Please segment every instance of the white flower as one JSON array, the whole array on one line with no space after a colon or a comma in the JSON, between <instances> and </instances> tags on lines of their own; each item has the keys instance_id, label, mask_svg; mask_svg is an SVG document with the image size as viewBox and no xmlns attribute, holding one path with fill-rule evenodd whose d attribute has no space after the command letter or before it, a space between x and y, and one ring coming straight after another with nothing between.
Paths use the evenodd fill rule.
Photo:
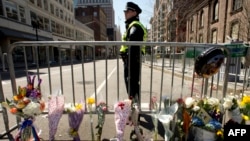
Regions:
<instances>
[{"instance_id":1,"label":"white flower","mask_svg":"<svg viewBox=\"0 0 250 141\"><path fill-rule=\"evenodd\" d=\"M216 106L219 105L219 99L212 97L211 97L207 99L207 103L212 106Z\"/></svg>"},{"instance_id":2,"label":"white flower","mask_svg":"<svg viewBox=\"0 0 250 141\"><path fill-rule=\"evenodd\" d=\"M196 112L200 110L200 107L196 105L197 106L195 106L191 109Z\"/></svg>"},{"instance_id":3,"label":"white flower","mask_svg":"<svg viewBox=\"0 0 250 141\"><path fill-rule=\"evenodd\" d=\"M233 99L237 99L237 96L230 95L225 98L224 99L223 108L226 110L231 109L231 107L232 107L234 103L233 104Z\"/></svg>"},{"instance_id":4,"label":"white flower","mask_svg":"<svg viewBox=\"0 0 250 141\"><path fill-rule=\"evenodd\" d=\"M66 105L65 103L64 110L67 112L75 112L76 111L75 106L71 103L67 103Z\"/></svg>"},{"instance_id":5,"label":"white flower","mask_svg":"<svg viewBox=\"0 0 250 141\"><path fill-rule=\"evenodd\" d=\"M42 111L40 109L40 104L35 102L31 102L23 109L22 110L25 115L32 116L38 115L42 113Z\"/></svg>"},{"instance_id":6,"label":"white flower","mask_svg":"<svg viewBox=\"0 0 250 141\"><path fill-rule=\"evenodd\" d=\"M185 104L186 108L190 108L195 102L195 101L196 100L191 97L187 97L185 100Z\"/></svg>"},{"instance_id":7,"label":"white flower","mask_svg":"<svg viewBox=\"0 0 250 141\"><path fill-rule=\"evenodd\" d=\"M227 110L231 108L233 104L232 100L230 99L225 98L224 100L223 107L226 111Z\"/></svg>"}]
</instances>

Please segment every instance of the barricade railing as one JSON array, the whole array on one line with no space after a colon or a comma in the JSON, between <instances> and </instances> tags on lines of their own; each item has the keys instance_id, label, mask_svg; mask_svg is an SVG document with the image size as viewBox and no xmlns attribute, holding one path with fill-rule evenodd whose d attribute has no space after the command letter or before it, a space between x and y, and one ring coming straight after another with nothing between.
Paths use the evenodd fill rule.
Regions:
<instances>
[{"instance_id":1,"label":"barricade railing","mask_svg":"<svg viewBox=\"0 0 250 141\"><path fill-rule=\"evenodd\" d=\"M152 96L156 96L161 101L165 97L172 101L181 97L193 96L202 97L210 96L225 97L228 93L228 79L230 56L230 51L224 45L214 44L187 43L171 42L126 42L92 41L24 41L11 44L8 48L7 56L9 77L9 83L3 87L8 87L7 93L4 90L0 96L1 103L6 98L10 98L17 93L18 86L23 86L27 81L26 76L35 75L42 80L41 89L44 96L48 96L60 91L65 97L65 102L77 103L81 100L85 101L89 97L95 97L95 106L99 101L104 101L108 106L108 113L114 114L114 103L120 100L128 98L123 78L123 64L119 54L119 49L121 45L133 45L146 46L147 53L142 57L140 80L140 101L139 105L141 113L150 113L151 109L148 106ZM211 47L215 47L223 49L226 55L224 63L225 68L223 73L223 77L212 76L211 78L200 78L195 75L194 68L195 55L187 59L186 55L188 50L199 49L203 51ZM24 61L23 65L18 69L16 65L13 61L13 57L12 53L15 48L21 48L23 53ZM172 52L169 58L164 57L164 52L161 58L156 57L153 51L153 46L170 47ZM1 135L5 135L12 130L9 127L9 118L6 111L3 110L3 114L6 133ZM175 56L177 48L182 48L184 55L176 60ZM17 117L17 125L22 120ZM161 102L159 107L162 107ZM31 53L33 57L31 60Z\"/></svg>"}]
</instances>

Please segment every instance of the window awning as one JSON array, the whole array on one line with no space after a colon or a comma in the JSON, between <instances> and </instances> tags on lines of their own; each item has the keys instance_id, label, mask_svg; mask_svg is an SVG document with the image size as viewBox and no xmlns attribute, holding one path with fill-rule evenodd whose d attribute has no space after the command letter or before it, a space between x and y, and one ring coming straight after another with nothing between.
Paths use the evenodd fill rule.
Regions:
<instances>
[{"instance_id":1,"label":"window awning","mask_svg":"<svg viewBox=\"0 0 250 141\"><path fill-rule=\"evenodd\" d=\"M8 37L12 37L19 38L27 40L32 40L32 41L36 40L36 36L33 34L22 32L6 28L1 28L0 26L0 38ZM53 41L53 39L48 37L40 36L38 34L38 40L41 41Z\"/></svg>"}]
</instances>

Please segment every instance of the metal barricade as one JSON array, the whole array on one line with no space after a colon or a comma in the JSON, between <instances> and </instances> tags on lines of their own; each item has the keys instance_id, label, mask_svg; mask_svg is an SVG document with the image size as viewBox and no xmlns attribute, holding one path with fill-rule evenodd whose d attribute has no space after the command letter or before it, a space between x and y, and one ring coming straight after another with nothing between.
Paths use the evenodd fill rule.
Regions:
<instances>
[{"instance_id":1,"label":"metal barricade","mask_svg":"<svg viewBox=\"0 0 250 141\"><path fill-rule=\"evenodd\" d=\"M45 99L60 90L65 98L65 102L77 103L85 100L89 97L94 96L96 104L103 100L108 106L108 114L114 114L114 103L128 98L124 83L123 72L123 64L119 54L119 49L121 45L143 45L147 46L149 53L145 55L146 59L142 59L140 79L140 109L141 114L146 114L151 112L149 105L151 97L154 96L160 101L166 96L172 101L181 97L194 96L200 97L209 96L215 96L219 98L224 97L229 93L233 91L238 94L242 89L236 92L234 87L228 85L228 70L230 58L230 52L223 45L215 44L182 43L174 42L116 42L94 41L24 41L14 43L10 46L7 54L8 68L10 79L4 81L4 90L0 96L1 103L6 98L11 98L17 91L17 86L24 86L27 82L26 76L31 75L35 75L42 80L41 89ZM195 75L194 70L194 64L195 58L186 59L185 55L176 59L174 56L177 48L182 48L185 53L188 48L206 49L210 47L215 47L222 48L228 56L224 63L225 68L223 74L223 79L217 74L208 79L200 78ZM163 56L159 58L155 58L153 51L153 46L170 47L173 52L169 58ZM7 114L5 110L2 114L4 118L5 129L6 133L1 134L1 138L12 130L7 126L11 123L14 127L22 120L18 117L15 124L13 124L14 116ZM24 63L19 68L13 61L12 51L17 47L23 48ZM33 53L33 60L37 62L28 62L29 57L27 53ZM86 114L90 113L86 109ZM48 113L44 111L44 116ZM49 129L44 124L43 127ZM46 132L44 136L49 135ZM162 106L160 102L160 108ZM42 57L41 50L43 54Z\"/></svg>"}]
</instances>

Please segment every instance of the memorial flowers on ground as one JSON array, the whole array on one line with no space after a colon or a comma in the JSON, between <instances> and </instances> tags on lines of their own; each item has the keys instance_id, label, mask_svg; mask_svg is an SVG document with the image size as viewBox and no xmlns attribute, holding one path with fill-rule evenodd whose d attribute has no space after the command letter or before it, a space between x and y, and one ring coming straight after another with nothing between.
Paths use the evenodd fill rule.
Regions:
<instances>
[{"instance_id":1,"label":"memorial flowers on ground","mask_svg":"<svg viewBox=\"0 0 250 141\"><path fill-rule=\"evenodd\" d=\"M67 103L64 108L67 113L68 113L68 117L69 127L70 127L68 133L69 131L69 135L73 138L74 141L80 141L80 137L78 132L80 125L82 122L84 115L84 104L82 103Z\"/></svg>"},{"instance_id":2,"label":"memorial flowers on ground","mask_svg":"<svg viewBox=\"0 0 250 141\"><path fill-rule=\"evenodd\" d=\"M192 140L202 140L207 139L211 140L222 139L223 137L222 135L223 131L222 124L223 114L221 111L221 104L219 99L212 97L200 99L197 99L192 97L188 97L182 100L182 104L178 104L183 106L182 111L182 117L179 125L183 126L182 127L182 132L185 133L186 137Z\"/></svg>"},{"instance_id":3,"label":"memorial flowers on ground","mask_svg":"<svg viewBox=\"0 0 250 141\"><path fill-rule=\"evenodd\" d=\"M249 121L250 117L250 95L244 95L241 101L240 102L239 106L240 108L241 113L243 114L243 118L245 121Z\"/></svg>"},{"instance_id":4,"label":"memorial flowers on ground","mask_svg":"<svg viewBox=\"0 0 250 141\"><path fill-rule=\"evenodd\" d=\"M115 118L116 134L116 139L117 137L118 141L122 141L123 139L124 133L128 118L130 114L131 110L131 100L123 100L125 101L120 101L114 105L115 115L114 114Z\"/></svg>"},{"instance_id":5,"label":"memorial flowers on ground","mask_svg":"<svg viewBox=\"0 0 250 141\"><path fill-rule=\"evenodd\" d=\"M58 124L61 118L64 111L64 97L60 92L60 90L58 94L54 94L49 97L48 102L48 112L49 128L49 139L50 141L54 140L55 137L54 137L57 131Z\"/></svg>"},{"instance_id":6,"label":"memorial flowers on ground","mask_svg":"<svg viewBox=\"0 0 250 141\"><path fill-rule=\"evenodd\" d=\"M152 110L152 120L154 127L154 135L153 139L156 140L158 140L158 119L159 109L156 96L152 96L151 98L150 105L150 107L149 105L151 112Z\"/></svg>"},{"instance_id":7,"label":"memorial flowers on ground","mask_svg":"<svg viewBox=\"0 0 250 141\"><path fill-rule=\"evenodd\" d=\"M105 113L107 110L107 106L105 102L101 102L97 105L96 109L98 117L98 123L96 127L98 130L96 134L97 138L97 141L101 141L102 131L105 120Z\"/></svg>"},{"instance_id":8,"label":"memorial flowers on ground","mask_svg":"<svg viewBox=\"0 0 250 141\"><path fill-rule=\"evenodd\" d=\"M36 141L39 141L40 139L38 135L37 129L34 124L35 118L35 117L39 115L44 111L45 107L45 103L42 98L42 94L40 89L40 85L42 81L41 79L38 79L37 86L35 86L35 80L36 76L30 77L32 76L28 76L28 83L27 85L23 87L19 86L17 94L15 94L11 100L7 99L5 100L7 101L2 103L3 106L9 109L10 113L14 114L14 115L22 117L24 120L21 125L21 127L15 137L15 140L27 141L32 139Z\"/></svg>"}]
</instances>

